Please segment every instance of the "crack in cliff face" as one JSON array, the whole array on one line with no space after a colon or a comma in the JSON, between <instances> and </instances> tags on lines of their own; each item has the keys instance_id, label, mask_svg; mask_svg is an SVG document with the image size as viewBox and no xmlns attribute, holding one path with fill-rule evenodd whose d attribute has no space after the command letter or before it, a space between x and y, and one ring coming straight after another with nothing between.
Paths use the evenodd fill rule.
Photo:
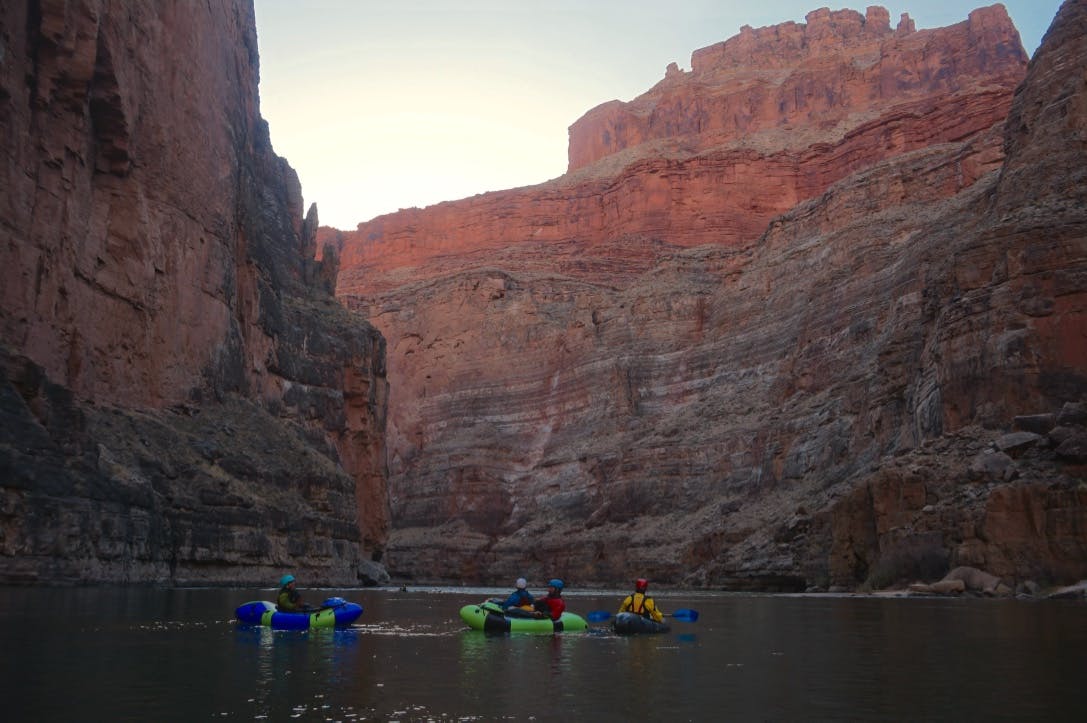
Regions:
<instances>
[{"instance_id":1,"label":"crack in cliff face","mask_svg":"<svg viewBox=\"0 0 1087 723\"><path fill-rule=\"evenodd\" d=\"M146 314L147 310L137 299L130 298L104 285L94 278L88 275L80 269L76 268L73 273L74 278L82 282L93 289L95 293L114 300L129 307L135 312L141 315Z\"/></svg>"},{"instance_id":2,"label":"crack in cliff face","mask_svg":"<svg viewBox=\"0 0 1087 723\"><path fill-rule=\"evenodd\" d=\"M95 61L94 73L89 94L89 108L92 131L95 141L95 154L93 165L100 172L107 172L120 177L126 176L131 166L131 159L128 152L129 142L129 125L123 105L124 98L120 91L113 67L112 57L105 38L99 37Z\"/></svg>"},{"instance_id":3,"label":"crack in cliff face","mask_svg":"<svg viewBox=\"0 0 1087 723\"><path fill-rule=\"evenodd\" d=\"M37 61L40 51L41 37L38 30L41 25L41 5L40 0L27 0L26 5L26 12L23 36L26 40L26 53L32 60L31 65L25 73L25 81L30 93L30 98L36 98L38 94L40 68ZM5 99L11 97L10 93L4 88ZM5 46L4 51L5 60L8 51ZM7 33L3 34L6 40Z\"/></svg>"}]
</instances>

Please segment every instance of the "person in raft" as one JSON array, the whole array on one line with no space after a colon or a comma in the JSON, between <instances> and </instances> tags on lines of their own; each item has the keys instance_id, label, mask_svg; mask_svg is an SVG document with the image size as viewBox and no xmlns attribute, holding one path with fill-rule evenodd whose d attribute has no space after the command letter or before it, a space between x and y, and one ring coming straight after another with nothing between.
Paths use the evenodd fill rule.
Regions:
<instances>
[{"instance_id":1,"label":"person in raft","mask_svg":"<svg viewBox=\"0 0 1087 723\"><path fill-rule=\"evenodd\" d=\"M281 587L277 597L277 610L281 612L300 612L307 613L316 610L303 603L300 592L295 588L295 579L293 575L288 574L283 576L280 581Z\"/></svg>"},{"instance_id":2,"label":"person in raft","mask_svg":"<svg viewBox=\"0 0 1087 723\"><path fill-rule=\"evenodd\" d=\"M548 581L548 591L547 596L537 600L534 603L536 611L544 615L548 615L551 619L555 621L559 620L566 607L565 602L561 596L564 585L562 580L555 578Z\"/></svg>"},{"instance_id":3,"label":"person in raft","mask_svg":"<svg viewBox=\"0 0 1087 723\"><path fill-rule=\"evenodd\" d=\"M640 578L635 581L635 592L625 598L619 609L618 613L632 612L652 619L657 622L663 622L663 615L647 592L648 586L648 579Z\"/></svg>"},{"instance_id":4,"label":"person in raft","mask_svg":"<svg viewBox=\"0 0 1087 723\"><path fill-rule=\"evenodd\" d=\"M516 587L506 600L500 603L503 609L518 608L529 611L533 610L534 601L534 597L527 589L527 580L523 577L516 580Z\"/></svg>"}]
</instances>

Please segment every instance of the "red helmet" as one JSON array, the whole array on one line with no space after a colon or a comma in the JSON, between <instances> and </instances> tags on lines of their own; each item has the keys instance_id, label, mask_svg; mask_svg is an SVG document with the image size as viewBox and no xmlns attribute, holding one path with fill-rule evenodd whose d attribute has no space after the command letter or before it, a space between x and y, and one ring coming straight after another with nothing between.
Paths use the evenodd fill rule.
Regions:
<instances>
[{"instance_id":1,"label":"red helmet","mask_svg":"<svg viewBox=\"0 0 1087 723\"><path fill-rule=\"evenodd\" d=\"M643 592L647 589L648 585L648 580L644 578L640 578L636 580L635 587L637 592Z\"/></svg>"}]
</instances>

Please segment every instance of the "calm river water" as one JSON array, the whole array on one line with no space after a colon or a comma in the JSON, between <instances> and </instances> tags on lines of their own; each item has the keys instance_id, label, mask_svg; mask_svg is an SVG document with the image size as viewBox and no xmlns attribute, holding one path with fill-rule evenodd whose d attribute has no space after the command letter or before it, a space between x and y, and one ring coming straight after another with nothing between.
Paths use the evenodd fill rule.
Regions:
<instances>
[{"instance_id":1,"label":"calm river water","mask_svg":"<svg viewBox=\"0 0 1087 723\"><path fill-rule=\"evenodd\" d=\"M663 592L656 596L663 609L692 608L701 612L697 623L675 622L669 635L622 638L600 624L587 634L489 636L468 629L458 618L458 607L507 592L495 589L305 590L311 603L335 594L365 605L360 623L342 631L285 632L242 626L232 620L234 607L247 600L272 599L272 589L14 588L0 590L2 717L8 721L222 720L321 721L508 720L693 721L924 720L1087 720L1087 604L1080 602L758 596ZM622 592L567 592L568 608L575 612L616 608Z\"/></svg>"}]
</instances>

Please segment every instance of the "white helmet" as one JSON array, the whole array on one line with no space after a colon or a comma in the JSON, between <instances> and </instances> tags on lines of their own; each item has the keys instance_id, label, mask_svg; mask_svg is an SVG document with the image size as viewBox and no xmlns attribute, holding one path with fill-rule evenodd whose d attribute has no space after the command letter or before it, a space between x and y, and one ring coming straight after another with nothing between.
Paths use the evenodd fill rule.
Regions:
<instances>
[{"instance_id":1,"label":"white helmet","mask_svg":"<svg viewBox=\"0 0 1087 723\"><path fill-rule=\"evenodd\" d=\"M527 587L527 583L526 579L522 577L516 580L516 587L519 589L524 589Z\"/></svg>"}]
</instances>

